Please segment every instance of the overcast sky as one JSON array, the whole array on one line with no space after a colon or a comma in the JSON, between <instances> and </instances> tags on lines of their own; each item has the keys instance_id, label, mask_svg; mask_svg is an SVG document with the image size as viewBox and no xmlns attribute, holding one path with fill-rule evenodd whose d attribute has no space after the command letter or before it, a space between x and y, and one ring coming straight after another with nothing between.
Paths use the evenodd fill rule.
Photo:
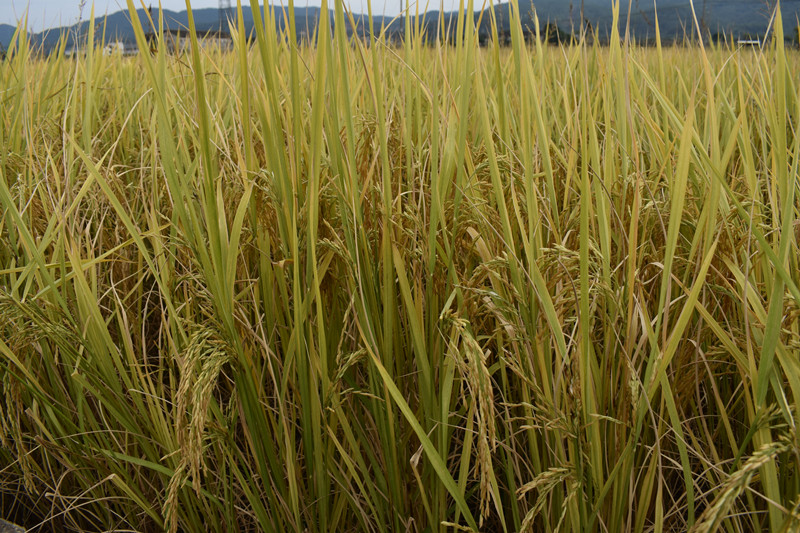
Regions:
<instances>
[{"instance_id":1,"label":"overcast sky","mask_svg":"<svg viewBox=\"0 0 800 533\"><path fill-rule=\"evenodd\" d=\"M81 0L0 0L0 23L16 25L18 20L29 5L29 19L28 28L37 31L47 28L73 24L79 20ZM126 0L94 0L96 17L126 9ZM373 13L392 15L398 13L402 0L372 0ZM161 0L162 6L166 9L181 11L186 9L186 0ZM190 0L193 8L218 7L218 0ZM345 0L354 11L366 11L366 0ZM320 0L295 0L296 6L320 5ZM88 18L91 8L92 0L86 0L82 18ZM444 5L448 9L457 4L457 0L444 0ZM437 9L442 1L430 0L431 9ZM145 5L158 5L158 0L145 0ZM242 0L243 7L250 6L250 0ZM134 0L135 5L139 7L142 0ZM269 3L279 3L281 0L273 0ZM231 5L236 6L236 0L232 0ZM327 0L331 5L334 0ZM283 0L286 5L289 0ZM423 4L427 0L421 0Z\"/></svg>"}]
</instances>

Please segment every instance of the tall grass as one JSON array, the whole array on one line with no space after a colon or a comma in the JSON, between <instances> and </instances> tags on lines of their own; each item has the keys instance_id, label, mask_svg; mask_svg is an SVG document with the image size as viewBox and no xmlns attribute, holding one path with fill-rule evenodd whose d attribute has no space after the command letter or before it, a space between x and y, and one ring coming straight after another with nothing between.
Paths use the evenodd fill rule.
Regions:
<instances>
[{"instance_id":1,"label":"tall grass","mask_svg":"<svg viewBox=\"0 0 800 533\"><path fill-rule=\"evenodd\" d=\"M795 421L800 390L800 285L798 199L800 56L783 48L781 19L774 20L776 43L758 51L711 46L637 48L613 32L607 48L582 42L559 48L526 43L515 11L511 47L478 47L471 0L459 12L455 45L435 44L412 16L403 46L389 45L376 27L367 43L346 36L352 19L340 3L325 5L315 46L296 46L292 5L288 34L276 33L275 10L252 7L257 29L250 44L239 16L233 52L201 48L194 38L190 53L109 57L90 47L84 58L37 57L21 33L0 69L0 499L5 517L43 530L64 531L699 531L792 531L800 527L800 442ZM148 50L142 26L135 25L140 49Z\"/></svg>"}]
</instances>

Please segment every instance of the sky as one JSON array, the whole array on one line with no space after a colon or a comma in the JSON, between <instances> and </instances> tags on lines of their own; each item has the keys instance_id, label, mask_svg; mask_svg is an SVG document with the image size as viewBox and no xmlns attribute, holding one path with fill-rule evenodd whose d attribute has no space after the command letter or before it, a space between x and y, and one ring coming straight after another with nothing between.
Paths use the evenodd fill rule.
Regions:
<instances>
[{"instance_id":1,"label":"sky","mask_svg":"<svg viewBox=\"0 0 800 533\"><path fill-rule=\"evenodd\" d=\"M82 0L0 0L0 23L15 25L29 5L29 17L28 28L38 32L46 28L71 25L77 22L81 16L80 5ZM126 0L94 0L96 17L106 13L110 14L126 8ZM373 0L372 5L374 14L394 15L399 11L402 0ZM163 8L181 12L186 9L186 0L160 0ZM191 0L192 8L218 7L218 0ZM366 0L346 0L353 11L366 12ZM295 0L295 6L320 5L320 0ZM87 19L91 11L92 0L85 0L83 11L83 19ZM457 5L457 0L444 0L446 9L451 5ZM158 6L158 0L144 0L146 5ZM439 7L441 0L431 0L431 6ZM249 0L243 0L243 7L249 6ZM139 7L142 0L134 0L135 5ZM231 5L236 6L236 0L232 0ZM272 0L273 4L281 0Z\"/></svg>"}]
</instances>

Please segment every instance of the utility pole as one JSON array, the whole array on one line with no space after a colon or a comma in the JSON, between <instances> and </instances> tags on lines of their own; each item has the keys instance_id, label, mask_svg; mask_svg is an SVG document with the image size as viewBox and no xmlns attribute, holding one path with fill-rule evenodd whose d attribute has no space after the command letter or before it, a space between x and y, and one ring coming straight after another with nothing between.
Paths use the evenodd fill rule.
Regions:
<instances>
[{"instance_id":1,"label":"utility pole","mask_svg":"<svg viewBox=\"0 0 800 533\"><path fill-rule=\"evenodd\" d=\"M227 22L228 22L230 13L232 9L231 0L219 0L218 8L219 24L219 32L227 32Z\"/></svg>"}]
</instances>

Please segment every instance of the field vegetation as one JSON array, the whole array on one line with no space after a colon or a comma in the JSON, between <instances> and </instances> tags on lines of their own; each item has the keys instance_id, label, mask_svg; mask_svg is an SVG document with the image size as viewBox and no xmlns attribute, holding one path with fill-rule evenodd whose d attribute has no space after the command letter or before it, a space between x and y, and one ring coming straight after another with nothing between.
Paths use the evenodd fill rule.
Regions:
<instances>
[{"instance_id":1,"label":"field vegetation","mask_svg":"<svg viewBox=\"0 0 800 533\"><path fill-rule=\"evenodd\" d=\"M783 48L782 21L774 20L775 43L753 51L715 45L641 48L614 32L607 47L579 42L557 47L525 41L519 23L512 24L511 45L479 47L472 19L461 16L455 44L429 44L410 16L403 44L387 44L376 27L367 42L347 38L348 15L338 0L328 15L325 2L315 45L295 45L295 34L277 34L269 10L251 43L240 30L230 53L194 47L185 55L104 56L98 46L79 58L38 57L20 34L0 69L0 505L5 517L44 531L360 531L795 532L800 525L800 437L796 424L800 394L800 272L799 258L800 56ZM141 27L136 27L140 50L149 50Z\"/></svg>"}]
</instances>

